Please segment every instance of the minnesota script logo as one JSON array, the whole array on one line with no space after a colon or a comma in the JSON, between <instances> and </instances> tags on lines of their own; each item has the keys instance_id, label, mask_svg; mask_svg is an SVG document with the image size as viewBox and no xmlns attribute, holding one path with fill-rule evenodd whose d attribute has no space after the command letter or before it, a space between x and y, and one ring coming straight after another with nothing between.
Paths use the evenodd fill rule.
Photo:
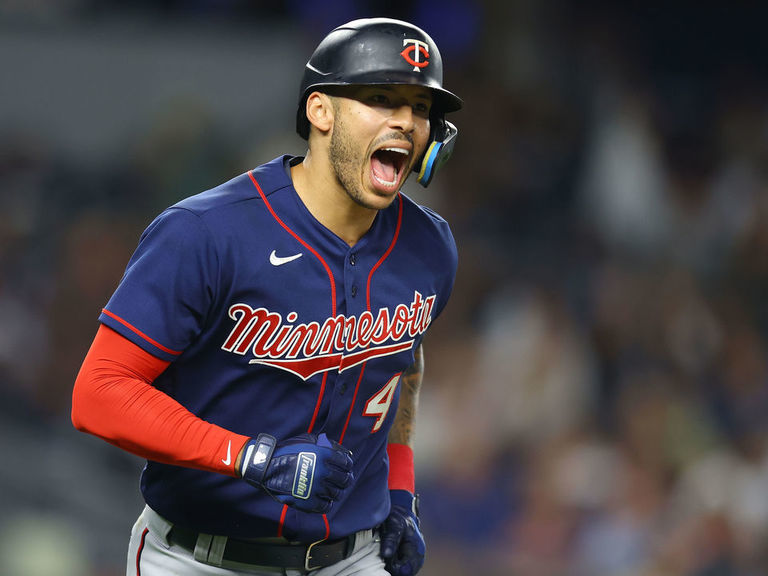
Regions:
<instances>
[{"instance_id":1,"label":"minnesota script logo","mask_svg":"<svg viewBox=\"0 0 768 576\"><path fill-rule=\"evenodd\" d=\"M412 303L397 305L392 312L387 308L380 308L376 316L367 310L358 316L343 316L330 317L323 322L298 323L298 313L289 312L285 318L279 313L241 303L231 305L227 314L236 323L221 348L225 351L243 355L250 351L254 357L249 363L266 365L288 371L305 380L319 373L332 370L344 371L371 359L396 354L411 348L416 337L426 331L432 319L432 313L436 296L432 295L425 298L416 290Z\"/></svg>"}]
</instances>

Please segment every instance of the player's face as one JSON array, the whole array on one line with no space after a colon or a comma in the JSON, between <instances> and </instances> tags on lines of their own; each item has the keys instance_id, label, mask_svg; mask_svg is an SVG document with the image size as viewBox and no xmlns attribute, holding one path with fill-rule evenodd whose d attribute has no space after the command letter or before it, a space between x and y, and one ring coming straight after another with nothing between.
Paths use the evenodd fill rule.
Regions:
<instances>
[{"instance_id":1,"label":"player's face","mask_svg":"<svg viewBox=\"0 0 768 576\"><path fill-rule=\"evenodd\" d=\"M429 135L429 113L432 101L431 91L423 87L391 85L387 86L365 86L350 88L343 95L334 98L334 123L330 144L329 155L336 177L352 200L363 207L377 210L385 208L391 203L425 149Z\"/></svg>"}]
</instances>

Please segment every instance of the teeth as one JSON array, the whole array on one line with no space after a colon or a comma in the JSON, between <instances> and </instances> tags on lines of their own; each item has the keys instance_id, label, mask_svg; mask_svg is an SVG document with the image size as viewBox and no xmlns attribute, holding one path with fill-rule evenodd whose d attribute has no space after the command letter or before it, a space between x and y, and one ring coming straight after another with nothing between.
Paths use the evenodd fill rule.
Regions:
<instances>
[{"instance_id":1,"label":"teeth","mask_svg":"<svg viewBox=\"0 0 768 576\"><path fill-rule=\"evenodd\" d=\"M405 155L409 154L408 150L402 148L396 147L386 147L388 148L383 148L384 151L393 152Z\"/></svg>"},{"instance_id":2,"label":"teeth","mask_svg":"<svg viewBox=\"0 0 768 576\"><path fill-rule=\"evenodd\" d=\"M399 166L394 178L392 181L388 181L384 180L373 174L373 177L381 184L388 187L392 187L395 186L398 180L398 174L401 169L403 165ZM379 150L385 152L393 152L407 157L411 153L407 149L399 147L386 147Z\"/></svg>"},{"instance_id":3,"label":"teeth","mask_svg":"<svg viewBox=\"0 0 768 576\"><path fill-rule=\"evenodd\" d=\"M390 181L386 181L381 179L377 176L374 173L373 177L380 183L387 186L391 186L395 184L397 181L397 175L394 180Z\"/></svg>"}]
</instances>

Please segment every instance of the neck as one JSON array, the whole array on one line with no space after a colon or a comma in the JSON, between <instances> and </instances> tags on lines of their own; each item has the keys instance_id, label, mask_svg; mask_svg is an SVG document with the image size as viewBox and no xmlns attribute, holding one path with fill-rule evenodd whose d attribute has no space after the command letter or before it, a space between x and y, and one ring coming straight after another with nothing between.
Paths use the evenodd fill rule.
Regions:
<instances>
[{"instance_id":1,"label":"neck","mask_svg":"<svg viewBox=\"0 0 768 576\"><path fill-rule=\"evenodd\" d=\"M378 211L361 206L349 197L331 170L329 162L319 162L311 157L311 152L308 152L303 162L292 167L291 172L294 188L309 211L320 223L342 239L350 246L354 246L370 228Z\"/></svg>"}]
</instances>

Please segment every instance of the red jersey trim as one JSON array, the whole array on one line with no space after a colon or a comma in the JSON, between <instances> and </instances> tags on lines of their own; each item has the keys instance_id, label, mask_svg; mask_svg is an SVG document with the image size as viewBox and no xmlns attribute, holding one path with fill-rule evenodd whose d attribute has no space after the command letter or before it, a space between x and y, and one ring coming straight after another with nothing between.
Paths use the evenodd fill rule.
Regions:
<instances>
[{"instance_id":1,"label":"red jersey trim","mask_svg":"<svg viewBox=\"0 0 768 576\"><path fill-rule=\"evenodd\" d=\"M403 203L402 196L398 193L399 206L397 222L395 232L391 244L383 255L379 260L372 268L368 277L366 290L367 304L367 308L370 313L371 309L371 285L373 274L383 262L387 259L397 242L401 227L403 211Z\"/></svg>"},{"instance_id":2,"label":"red jersey trim","mask_svg":"<svg viewBox=\"0 0 768 576\"><path fill-rule=\"evenodd\" d=\"M331 308L332 316L336 317L336 288L334 276L329 266L319 253L281 220L274 210L255 177L253 171L249 171L248 175L259 194L262 200L272 216L285 230L316 257L325 269L329 279L331 291ZM316 404L307 432L311 433L315 426L326 388L327 376L327 371L323 376L321 385ZM282 512L279 522L277 536L282 536L287 510L287 506L284 506ZM325 518L326 526L326 532L329 533L327 518Z\"/></svg>"},{"instance_id":3,"label":"red jersey trim","mask_svg":"<svg viewBox=\"0 0 768 576\"><path fill-rule=\"evenodd\" d=\"M325 391L328 374L326 371L323 375L320 390L318 395L318 399L308 428L306 433L311 433L315 426L324 394Z\"/></svg>"},{"instance_id":4,"label":"red jersey trim","mask_svg":"<svg viewBox=\"0 0 768 576\"><path fill-rule=\"evenodd\" d=\"M336 317L336 290L335 281L332 271L327 263L318 252L281 220L274 210L256 179L252 171L248 172L249 177L256 188L265 205L274 219L290 234L317 258L324 267L329 278L331 289L331 304L332 316ZM308 433L311 433L314 428L325 391L327 374L324 374L314 412L308 428Z\"/></svg>"},{"instance_id":5,"label":"red jersey trim","mask_svg":"<svg viewBox=\"0 0 768 576\"><path fill-rule=\"evenodd\" d=\"M328 519L327 514L323 514L322 516L325 524L326 532L324 538L324 539L328 539L328 538L330 534L330 527Z\"/></svg>"},{"instance_id":6,"label":"red jersey trim","mask_svg":"<svg viewBox=\"0 0 768 576\"><path fill-rule=\"evenodd\" d=\"M402 221L403 207L403 202L402 197L398 192L398 201L399 201L397 222L395 232L392 240L389 246L385 252L372 268L367 279L366 296L367 311L371 312L371 285L373 274L388 257L396 244L398 239ZM365 368L365 362L363 362L360 374L355 389L350 406L345 424L339 442L342 443L349 424L354 407ZM408 346L413 345L411 341ZM397 348L396 345L391 348Z\"/></svg>"},{"instance_id":7,"label":"red jersey trim","mask_svg":"<svg viewBox=\"0 0 768 576\"><path fill-rule=\"evenodd\" d=\"M175 351L166 347L154 340L144 333L129 323L105 308L101 310L102 312L127 328L155 347L169 354L177 356L181 354L181 351Z\"/></svg>"},{"instance_id":8,"label":"red jersey trim","mask_svg":"<svg viewBox=\"0 0 768 576\"><path fill-rule=\"evenodd\" d=\"M329 266L316 250L312 247L288 226L281 220L272 207L254 176L252 171L249 171L248 174L273 218L291 235L314 255L321 263L327 272L331 286L332 302L332 316L336 317L336 300L335 295L336 293L335 280Z\"/></svg>"},{"instance_id":9,"label":"red jersey trim","mask_svg":"<svg viewBox=\"0 0 768 576\"><path fill-rule=\"evenodd\" d=\"M277 537L283 537L283 530L287 512L288 508L287 504L284 504L282 510L278 526Z\"/></svg>"},{"instance_id":10,"label":"red jersey trim","mask_svg":"<svg viewBox=\"0 0 768 576\"><path fill-rule=\"evenodd\" d=\"M360 385L362 380L366 365L367 364L363 363L360 372L356 385L354 393L351 401L350 406L344 427L340 437L339 443L343 445L343 440L347 430L351 417L354 408Z\"/></svg>"}]
</instances>

